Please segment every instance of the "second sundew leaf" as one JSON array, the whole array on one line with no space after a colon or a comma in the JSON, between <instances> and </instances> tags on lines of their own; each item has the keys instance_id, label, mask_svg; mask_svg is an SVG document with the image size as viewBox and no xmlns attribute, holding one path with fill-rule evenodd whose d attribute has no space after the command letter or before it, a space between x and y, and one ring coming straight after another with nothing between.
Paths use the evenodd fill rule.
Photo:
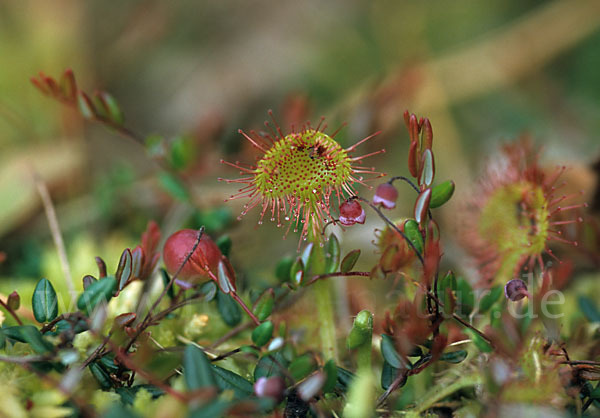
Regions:
<instances>
[{"instance_id":1,"label":"second sundew leaf","mask_svg":"<svg viewBox=\"0 0 600 418\"><path fill-rule=\"evenodd\" d=\"M342 259L340 266L340 270L342 273L346 273L352 270L352 269L356 263L361 253L361 249L355 249L351 251Z\"/></svg>"},{"instance_id":2,"label":"second sundew leaf","mask_svg":"<svg viewBox=\"0 0 600 418\"><path fill-rule=\"evenodd\" d=\"M131 277L132 273L133 259L131 251L128 247L122 252L116 272L115 277L118 282L118 287L119 291L123 289Z\"/></svg>"},{"instance_id":3,"label":"second sundew leaf","mask_svg":"<svg viewBox=\"0 0 600 418\"><path fill-rule=\"evenodd\" d=\"M43 277L37 284L32 297L32 306L35 319L40 323L49 322L56 318L58 314L58 309L57 294L50 281Z\"/></svg>"},{"instance_id":4,"label":"second sundew leaf","mask_svg":"<svg viewBox=\"0 0 600 418\"><path fill-rule=\"evenodd\" d=\"M203 351L194 345L190 344L185 347L183 359L184 376L187 387L190 390L195 390L208 387L213 387L217 385L213 367Z\"/></svg>"},{"instance_id":5,"label":"second sundew leaf","mask_svg":"<svg viewBox=\"0 0 600 418\"><path fill-rule=\"evenodd\" d=\"M325 254L326 258L326 265L324 273L326 274L335 272L340 262L341 251L339 241L335 234L331 234L328 241Z\"/></svg>"}]
</instances>

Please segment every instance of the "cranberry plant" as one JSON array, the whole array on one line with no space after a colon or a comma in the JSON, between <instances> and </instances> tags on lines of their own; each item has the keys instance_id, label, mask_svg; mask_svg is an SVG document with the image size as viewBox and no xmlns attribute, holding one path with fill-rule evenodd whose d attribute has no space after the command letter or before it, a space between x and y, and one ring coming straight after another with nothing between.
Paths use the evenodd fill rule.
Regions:
<instances>
[{"instance_id":1,"label":"cranberry plant","mask_svg":"<svg viewBox=\"0 0 600 418\"><path fill-rule=\"evenodd\" d=\"M559 321L562 306L549 298L563 290L573 269L568 259L559 259L554 244L578 247L586 210L579 193L562 194L564 166L549 170L540 164L538 151L526 139L507 145L489 160L480 182L453 217L461 234L448 237L436 220L436 210L450 201L460 180L437 179L434 134L430 120L405 111L404 119L409 138L407 164L387 175L368 165L369 157L386 152L382 149L359 154L360 146L377 141L377 132L344 149L323 122L284 129L271 117L263 132L239 131L257 152L256 160L247 163L222 161L232 172L231 178L218 180L231 189L229 200L245 199L240 219L254 209L258 214L258 224L272 220L284 235L298 237L297 253L272 262L273 280L267 285L242 280L230 258L238 245L224 231L214 235L204 223L163 235L158 220L149 222L138 243L124 249L117 265L109 266L96 256L97 271L83 277L75 294L58 291L54 279L40 278L30 301L21 300L18 289L0 302L7 317L0 329L0 376L11 385L0 408L8 416L191 416L350 416L489 415L518 414L530 405L571 414L585 414L597 407L600 399L597 335L582 342L583 335L567 334ZM117 102L108 92L84 93L68 69L58 81L43 74L31 80L42 93L78 111L84 117L142 145L161 164L160 183L176 198L187 199L189 182L182 169L186 155L178 142L140 135L127 127ZM337 294L331 283L353 277L383 285L393 294L382 314L357 306L350 330L342 328L336 305L345 295ZM357 227L367 235L374 231L376 262L366 262L346 232ZM444 240L461 241L466 252L460 263L445 261ZM591 325L600 321L595 301L580 295L577 306ZM411 192L410 213L398 213L399 187ZM300 327L289 314L298 305L310 306ZM31 308L32 317L22 316L21 304ZM478 280L465 279L468 272Z\"/></svg>"}]
</instances>

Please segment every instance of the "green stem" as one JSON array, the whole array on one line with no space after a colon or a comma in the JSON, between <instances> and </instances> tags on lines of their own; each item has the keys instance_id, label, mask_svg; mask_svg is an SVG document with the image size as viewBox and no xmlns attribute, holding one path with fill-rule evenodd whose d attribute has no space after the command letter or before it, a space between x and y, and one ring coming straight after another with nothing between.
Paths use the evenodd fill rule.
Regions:
<instances>
[{"instance_id":1,"label":"green stem","mask_svg":"<svg viewBox=\"0 0 600 418\"><path fill-rule=\"evenodd\" d=\"M332 284L332 280L319 280L314 286L315 297L317 305L318 318L316 323L318 324L322 351L325 361L332 358L337 364L338 358L335 317L334 310L334 299ZM322 246L322 237L318 236L309 236L309 239L313 244L312 254L310 256L310 274L315 275L326 274L326 254L324 246Z\"/></svg>"},{"instance_id":2,"label":"green stem","mask_svg":"<svg viewBox=\"0 0 600 418\"><path fill-rule=\"evenodd\" d=\"M321 346L324 359L332 359L337 363L338 359L335 319L334 315L333 304L334 299L333 296L331 280L321 280L313 285L315 293L318 312L318 323L321 342Z\"/></svg>"}]
</instances>

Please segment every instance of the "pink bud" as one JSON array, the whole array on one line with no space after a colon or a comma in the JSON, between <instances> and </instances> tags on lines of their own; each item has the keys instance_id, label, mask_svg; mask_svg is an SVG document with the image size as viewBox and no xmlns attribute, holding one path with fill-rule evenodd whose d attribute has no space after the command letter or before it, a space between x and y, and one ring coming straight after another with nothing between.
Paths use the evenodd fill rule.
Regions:
<instances>
[{"instance_id":1,"label":"pink bud","mask_svg":"<svg viewBox=\"0 0 600 418\"><path fill-rule=\"evenodd\" d=\"M340 213L339 220L342 225L349 226L353 225L356 223L364 224L366 216L365 212L360 204L357 200L348 200L340 205L339 210Z\"/></svg>"},{"instance_id":2,"label":"pink bud","mask_svg":"<svg viewBox=\"0 0 600 418\"><path fill-rule=\"evenodd\" d=\"M527 287L524 281L519 279L513 279L508 282L505 286L505 296L512 301L517 301L522 299L526 296L528 296L528 292Z\"/></svg>"},{"instance_id":3,"label":"pink bud","mask_svg":"<svg viewBox=\"0 0 600 418\"><path fill-rule=\"evenodd\" d=\"M381 183L377 188L375 194L373 198L373 203L376 205L381 204L384 208L388 209L392 209L396 207L396 201L398 197L398 192L396 188L392 184L388 183Z\"/></svg>"},{"instance_id":4,"label":"pink bud","mask_svg":"<svg viewBox=\"0 0 600 418\"><path fill-rule=\"evenodd\" d=\"M286 389L284 380L279 376L275 376L268 378L264 377L260 377L254 384L254 391L257 396L261 398L265 398L265 397L274 399L277 403L283 400L285 389Z\"/></svg>"}]
</instances>

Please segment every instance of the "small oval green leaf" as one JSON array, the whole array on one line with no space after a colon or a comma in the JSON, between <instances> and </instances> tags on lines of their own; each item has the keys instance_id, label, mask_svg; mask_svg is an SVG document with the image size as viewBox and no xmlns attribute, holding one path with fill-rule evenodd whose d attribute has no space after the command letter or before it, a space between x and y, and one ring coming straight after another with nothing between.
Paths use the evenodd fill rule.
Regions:
<instances>
[{"instance_id":1,"label":"small oval green leaf","mask_svg":"<svg viewBox=\"0 0 600 418\"><path fill-rule=\"evenodd\" d=\"M491 307L494 303L498 301L503 292L503 287L500 285L498 285L493 287L481 297L479 304L479 313L485 314Z\"/></svg>"},{"instance_id":2,"label":"small oval green leaf","mask_svg":"<svg viewBox=\"0 0 600 418\"><path fill-rule=\"evenodd\" d=\"M423 238L419 229L419 225L416 221L412 219L407 219L404 224L404 233L414 246L419 252L419 254L423 254L424 247Z\"/></svg>"},{"instance_id":3,"label":"small oval green leaf","mask_svg":"<svg viewBox=\"0 0 600 418\"><path fill-rule=\"evenodd\" d=\"M431 196L431 188L428 188L420 193L415 203L414 212L414 217L416 221L420 224L425 221L429 207Z\"/></svg>"},{"instance_id":4,"label":"small oval green leaf","mask_svg":"<svg viewBox=\"0 0 600 418\"><path fill-rule=\"evenodd\" d=\"M448 201L449 201L453 194L455 189L455 184L453 180L448 180L432 188L432 193L430 202L429 207L433 209L439 207L443 205Z\"/></svg>"},{"instance_id":5,"label":"small oval green leaf","mask_svg":"<svg viewBox=\"0 0 600 418\"><path fill-rule=\"evenodd\" d=\"M271 321L266 321L255 328L252 333L251 337L254 344L260 347L264 345L272 338L274 326Z\"/></svg>"},{"instance_id":6,"label":"small oval green leaf","mask_svg":"<svg viewBox=\"0 0 600 418\"><path fill-rule=\"evenodd\" d=\"M355 249L351 251L342 259L340 266L340 270L342 273L346 273L352 270L352 269L356 263L361 253L361 250L357 249Z\"/></svg>"},{"instance_id":7,"label":"small oval green leaf","mask_svg":"<svg viewBox=\"0 0 600 418\"><path fill-rule=\"evenodd\" d=\"M129 280L132 274L132 268L133 260L131 250L128 248L122 252L115 276L115 277L119 284L119 291L123 289Z\"/></svg>"},{"instance_id":8,"label":"small oval green leaf","mask_svg":"<svg viewBox=\"0 0 600 418\"><path fill-rule=\"evenodd\" d=\"M216 299L217 301L217 307L221 317L228 326L233 327L239 324L242 318L241 312L239 306L231 296L222 292L218 290Z\"/></svg>"},{"instance_id":9,"label":"small oval green leaf","mask_svg":"<svg viewBox=\"0 0 600 418\"><path fill-rule=\"evenodd\" d=\"M221 390L232 390L237 399L245 398L253 395L254 391L252 383L238 374L224 368L212 364L216 385Z\"/></svg>"},{"instance_id":10,"label":"small oval green leaf","mask_svg":"<svg viewBox=\"0 0 600 418\"><path fill-rule=\"evenodd\" d=\"M405 368L405 363L400 356L396 350L394 344L393 340L389 335L382 334L381 347L382 356L387 363L392 367L396 369Z\"/></svg>"},{"instance_id":11,"label":"small oval green leaf","mask_svg":"<svg viewBox=\"0 0 600 418\"><path fill-rule=\"evenodd\" d=\"M462 362L467 356L467 351L465 350L459 350L457 351L456 351L444 353L440 356L440 360L450 363L456 364Z\"/></svg>"},{"instance_id":12,"label":"small oval green leaf","mask_svg":"<svg viewBox=\"0 0 600 418\"><path fill-rule=\"evenodd\" d=\"M115 277L111 276L107 276L89 285L80 296L78 299L77 304L78 309L79 309L87 314L91 313L98 304L102 302L108 303L108 302L113 296L117 283Z\"/></svg>"},{"instance_id":13,"label":"small oval green leaf","mask_svg":"<svg viewBox=\"0 0 600 418\"><path fill-rule=\"evenodd\" d=\"M304 275L304 263L301 257L298 257L292 265L290 271L290 279L293 283L298 285L302 283Z\"/></svg>"},{"instance_id":14,"label":"small oval green leaf","mask_svg":"<svg viewBox=\"0 0 600 418\"><path fill-rule=\"evenodd\" d=\"M327 243L326 254L325 252L326 262L325 273L331 273L335 272L339 264L341 255L341 251L339 241L335 234L331 234Z\"/></svg>"},{"instance_id":15,"label":"small oval green leaf","mask_svg":"<svg viewBox=\"0 0 600 418\"><path fill-rule=\"evenodd\" d=\"M434 157L431 149L424 149L422 156L422 163L421 170L419 178L419 185L427 187L431 186L434 178L435 172L435 168Z\"/></svg>"},{"instance_id":16,"label":"small oval green leaf","mask_svg":"<svg viewBox=\"0 0 600 418\"><path fill-rule=\"evenodd\" d=\"M307 376L311 373L316 369L316 364L315 360L312 355L308 353L295 358L290 364L288 369L292 377L297 381L302 379Z\"/></svg>"},{"instance_id":17,"label":"small oval green leaf","mask_svg":"<svg viewBox=\"0 0 600 418\"><path fill-rule=\"evenodd\" d=\"M46 278L42 278L37 284L32 297L32 307L36 321L42 323L49 322L56 318L58 314L58 308L57 295L51 283Z\"/></svg>"}]
</instances>

